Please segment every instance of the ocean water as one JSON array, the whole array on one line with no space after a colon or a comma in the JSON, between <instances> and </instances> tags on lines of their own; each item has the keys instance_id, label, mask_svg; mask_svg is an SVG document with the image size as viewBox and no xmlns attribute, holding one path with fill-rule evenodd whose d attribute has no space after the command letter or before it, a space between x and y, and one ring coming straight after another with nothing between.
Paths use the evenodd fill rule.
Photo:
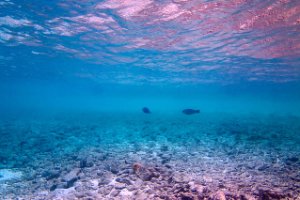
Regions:
<instances>
[{"instance_id":1,"label":"ocean water","mask_svg":"<svg viewBox=\"0 0 300 200\"><path fill-rule=\"evenodd\" d=\"M0 0L0 199L67 200L107 200L196 200L200 199L219 200L235 199L246 200L300 199L300 2L295 0L255 0L251 1L189 0L106 0L77 1L67 0L42 1ZM201 112L185 115L183 109L193 109ZM149 109L150 113L143 112L144 106Z\"/></svg>"}]
</instances>

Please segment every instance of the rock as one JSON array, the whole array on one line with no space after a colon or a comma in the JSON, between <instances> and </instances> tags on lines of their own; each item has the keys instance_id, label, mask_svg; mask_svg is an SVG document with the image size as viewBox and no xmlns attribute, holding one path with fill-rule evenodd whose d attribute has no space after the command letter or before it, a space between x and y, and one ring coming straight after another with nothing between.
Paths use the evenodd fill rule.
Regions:
<instances>
[{"instance_id":1,"label":"rock","mask_svg":"<svg viewBox=\"0 0 300 200\"><path fill-rule=\"evenodd\" d=\"M262 165L257 168L257 170L262 171L263 171L269 168L269 166L265 164Z\"/></svg>"},{"instance_id":2,"label":"rock","mask_svg":"<svg viewBox=\"0 0 300 200\"><path fill-rule=\"evenodd\" d=\"M13 180L18 180L22 178L23 176L22 172L17 171L9 169L0 169L0 182L3 182Z\"/></svg>"},{"instance_id":3,"label":"rock","mask_svg":"<svg viewBox=\"0 0 300 200\"><path fill-rule=\"evenodd\" d=\"M133 166L133 169L135 173L138 177L144 181L149 181L154 177L156 177L156 175L152 172L140 164L139 163L135 163Z\"/></svg>"},{"instance_id":4,"label":"rock","mask_svg":"<svg viewBox=\"0 0 300 200\"><path fill-rule=\"evenodd\" d=\"M245 167L249 169L255 169L256 166L255 163L250 163L252 162L245 164Z\"/></svg>"},{"instance_id":5,"label":"rock","mask_svg":"<svg viewBox=\"0 0 300 200\"><path fill-rule=\"evenodd\" d=\"M284 196L283 194L276 191L262 190L263 189L259 190L258 195L259 195L259 199L265 200L265 199L267 200L272 199L276 200L277 199L279 200L285 198L285 194Z\"/></svg>"},{"instance_id":6,"label":"rock","mask_svg":"<svg viewBox=\"0 0 300 200\"><path fill-rule=\"evenodd\" d=\"M136 192L134 199L139 200L143 200L148 199L148 194L147 194L144 192L139 190L139 191Z\"/></svg>"},{"instance_id":7,"label":"rock","mask_svg":"<svg viewBox=\"0 0 300 200\"><path fill-rule=\"evenodd\" d=\"M84 188L81 183L80 185L79 183L79 185L75 187L75 190L77 193L84 192Z\"/></svg>"},{"instance_id":8,"label":"rock","mask_svg":"<svg viewBox=\"0 0 300 200\"><path fill-rule=\"evenodd\" d=\"M173 168L172 167L171 165L167 164L164 166L169 169Z\"/></svg>"},{"instance_id":9,"label":"rock","mask_svg":"<svg viewBox=\"0 0 300 200\"><path fill-rule=\"evenodd\" d=\"M186 174L179 172L175 172L172 177L172 179L174 182L181 183L189 182L190 180L190 179Z\"/></svg>"},{"instance_id":10,"label":"rock","mask_svg":"<svg viewBox=\"0 0 300 200\"><path fill-rule=\"evenodd\" d=\"M82 192L79 192L75 193L75 196L80 199L83 199L85 196L86 195Z\"/></svg>"},{"instance_id":11,"label":"rock","mask_svg":"<svg viewBox=\"0 0 300 200\"><path fill-rule=\"evenodd\" d=\"M124 183L115 182L114 186L115 188L116 189L121 190L125 188L126 188L126 184Z\"/></svg>"},{"instance_id":12,"label":"rock","mask_svg":"<svg viewBox=\"0 0 300 200\"><path fill-rule=\"evenodd\" d=\"M101 185L107 185L112 181L114 177L112 173L105 173L100 177L99 184L98 183L99 187Z\"/></svg>"},{"instance_id":13,"label":"rock","mask_svg":"<svg viewBox=\"0 0 300 200\"><path fill-rule=\"evenodd\" d=\"M191 191L198 194L202 194L206 192L206 187L201 185L195 185L191 186Z\"/></svg>"},{"instance_id":14,"label":"rock","mask_svg":"<svg viewBox=\"0 0 300 200\"><path fill-rule=\"evenodd\" d=\"M115 189L111 191L110 196L112 197L116 197L118 194L119 196L120 190L117 190Z\"/></svg>"},{"instance_id":15,"label":"rock","mask_svg":"<svg viewBox=\"0 0 300 200\"><path fill-rule=\"evenodd\" d=\"M164 152L169 150L169 147L166 145L162 145L160 149L160 150Z\"/></svg>"},{"instance_id":16,"label":"rock","mask_svg":"<svg viewBox=\"0 0 300 200\"><path fill-rule=\"evenodd\" d=\"M81 162L79 164L80 168L92 167L93 166L93 162L92 161L90 158L85 158L79 161Z\"/></svg>"},{"instance_id":17,"label":"rock","mask_svg":"<svg viewBox=\"0 0 300 200\"><path fill-rule=\"evenodd\" d=\"M85 188L92 191L92 190L96 190L100 187L98 187L99 185L99 181L96 179L92 179L94 180L90 180L85 183Z\"/></svg>"},{"instance_id":18,"label":"rock","mask_svg":"<svg viewBox=\"0 0 300 200\"><path fill-rule=\"evenodd\" d=\"M171 155L167 154L165 155L161 155L160 158L161 156L161 160L162 164L166 164L166 163L170 162L171 159Z\"/></svg>"},{"instance_id":19,"label":"rock","mask_svg":"<svg viewBox=\"0 0 300 200\"><path fill-rule=\"evenodd\" d=\"M74 196L75 191L74 188L70 188L68 189L56 189L55 191L51 192L49 196L45 199L76 199L75 194ZM29 198L32 199L36 199L34 198ZM38 197L37 199L39 199Z\"/></svg>"},{"instance_id":20,"label":"rock","mask_svg":"<svg viewBox=\"0 0 300 200\"><path fill-rule=\"evenodd\" d=\"M299 158L294 156L295 157L290 157L286 160L292 162L296 162L300 159Z\"/></svg>"},{"instance_id":21,"label":"rock","mask_svg":"<svg viewBox=\"0 0 300 200\"><path fill-rule=\"evenodd\" d=\"M144 181L149 181L155 176L150 172L145 170L144 172L140 173L139 177Z\"/></svg>"},{"instance_id":22,"label":"rock","mask_svg":"<svg viewBox=\"0 0 300 200\"><path fill-rule=\"evenodd\" d=\"M255 198L254 197L247 194L244 194L240 195L239 199L242 200L255 200Z\"/></svg>"},{"instance_id":23,"label":"rock","mask_svg":"<svg viewBox=\"0 0 300 200\"><path fill-rule=\"evenodd\" d=\"M206 183L210 183L213 182L213 178L211 176L205 175L202 177L204 182Z\"/></svg>"},{"instance_id":24,"label":"rock","mask_svg":"<svg viewBox=\"0 0 300 200\"><path fill-rule=\"evenodd\" d=\"M116 178L115 181L120 183L124 183L128 185L132 185L131 181L125 178Z\"/></svg>"},{"instance_id":25,"label":"rock","mask_svg":"<svg viewBox=\"0 0 300 200\"><path fill-rule=\"evenodd\" d=\"M194 200L194 197L190 195L186 194L182 194L181 196L181 200Z\"/></svg>"},{"instance_id":26,"label":"rock","mask_svg":"<svg viewBox=\"0 0 300 200\"><path fill-rule=\"evenodd\" d=\"M68 173L61 179L66 182L67 182L66 188L72 187L74 183L75 182L79 179L78 175L80 171L80 169L78 168L76 168L72 170Z\"/></svg>"},{"instance_id":27,"label":"rock","mask_svg":"<svg viewBox=\"0 0 300 200\"><path fill-rule=\"evenodd\" d=\"M121 171L118 173L123 175L121 176L126 176L132 172L132 170L130 169L125 169Z\"/></svg>"},{"instance_id":28,"label":"rock","mask_svg":"<svg viewBox=\"0 0 300 200\"><path fill-rule=\"evenodd\" d=\"M134 180L134 186L137 188L143 187L141 186L144 184L143 180L142 180L138 178L135 182Z\"/></svg>"},{"instance_id":29,"label":"rock","mask_svg":"<svg viewBox=\"0 0 300 200\"><path fill-rule=\"evenodd\" d=\"M173 186L172 191L174 194L179 194L188 193L190 190L190 186L187 184L181 184L177 183Z\"/></svg>"},{"instance_id":30,"label":"rock","mask_svg":"<svg viewBox=\"0 0 300 200\"><path fill-rule=\"evenodd\" d=\"M60 175L60 171L56 170L49 170L47 171L46 171L42 173L42 177L44 177L47 179L45 180L50 180L56 178L58 178Z\"/></svg>"},{"instance_id":31,"label":"rock","mask_svg":"<svg viewBox=\"0 0 300 200\"><path fill-rule=\"evenodd\" d=\"M126 189L125 189L121 191L119 195L120 195L121 199L132 199L133 193L134 192L129 191Z\"/></svg>"},{"instance_id":32,"label":"rock","mask_svg":"<svg viewBox=\"0 0 300 200\"><path fill-rule=\"evenodd\" d=\"M129 191L133 191L137 190L137 187L133 186L134 185L130 185L128 186L127 187L128 192Z\"/></svg>"},{"instance_id":33,"label":"rock","mask_svg":"<svg viewBox=\"0 0 300 200\"><path fill-rule=\"evenodd\" d=\"M291 165L298 162L299 160L299 158L294 156L292 157L290 157L285 160L285 164L287 165Z\"/></svg>"},{"instance_id":34,"label":"rock","mask_svg":"<svg viewBox=\"0 0 300 200\"><path fill-rule=\"evenodd\" d=\"M215 194L213 199L220 200L226 200L226 197L223 191L217 191L216 194Z\"/></svg>"},{"instance_id":35,"label":"rock","mask_svg":"<svg viewBox=\"0 0 300 200\"><path fill-rule=\"evenodd\" d=\"M98 193L102 194L106 196L110 193L113 188L113 186L111 185L107 185L109 186L101 187L98 191Z\"/></svg>"},{"instance_id":36,"label":"rock","mask_svg":"<svg viewBox=\"0 0 300 200\"><path fill-rule=\"evenodd\" d=\"M119 174L117 173L121 170L119 170L120 165L117 163L111 163L107 165L106 168L107 170L114 174Z\"/></svg>"},{"instance_id":37,"label":"rock","mask_svg":"<svg viewBox=\"0 0 300 200\"><path fill-rule=\"evenodd\" d=\"M50 191L54 191L57 187L57 185L55 184L50 187Z\"/></svg>"}]
</instances>

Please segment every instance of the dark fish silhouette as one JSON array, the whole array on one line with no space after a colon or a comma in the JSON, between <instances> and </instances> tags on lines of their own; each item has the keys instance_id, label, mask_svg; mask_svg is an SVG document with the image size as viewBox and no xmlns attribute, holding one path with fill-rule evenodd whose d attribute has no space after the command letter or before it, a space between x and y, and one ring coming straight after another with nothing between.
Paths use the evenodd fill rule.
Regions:
<instances>
[{"instance_id":1,"label":"dark fish silhouette","mask_svg":"<svg viewBox=\"0 0 300 200\"><path fill-rule=\"evenodd\" d=\"M185 109L181 112L187 115L190 115L200 113L200 110L190 109Z\"/></svg>"},{"instance_id":2,"label":"dark fish silhouette","mask_svg":"<svg viewBox=\"0 0 300 200\"><path fill-rule=\"evenodd\" d=\"M149 114L152 112L148 109L150 108L144 107L142 110L144 113Z\"/></svg>"}]
</instances>

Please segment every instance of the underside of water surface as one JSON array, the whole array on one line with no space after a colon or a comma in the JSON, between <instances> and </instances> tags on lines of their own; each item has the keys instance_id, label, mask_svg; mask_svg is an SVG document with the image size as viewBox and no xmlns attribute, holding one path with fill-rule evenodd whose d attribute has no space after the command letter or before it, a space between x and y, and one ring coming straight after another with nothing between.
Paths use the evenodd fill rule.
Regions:
<instances>
[{"instance_id":1,"label":"underside of water surface","mask_svg":"<svg viewBox=\"0 0 300 200\"><path fill-rule=\"evenodd\" d=\"M300 199L300 0L234 0L230 1L216 0L65 0L45 1L0 0L0 199L7 200L161 200L293 200Z\"/></svg>"}]
</instances>

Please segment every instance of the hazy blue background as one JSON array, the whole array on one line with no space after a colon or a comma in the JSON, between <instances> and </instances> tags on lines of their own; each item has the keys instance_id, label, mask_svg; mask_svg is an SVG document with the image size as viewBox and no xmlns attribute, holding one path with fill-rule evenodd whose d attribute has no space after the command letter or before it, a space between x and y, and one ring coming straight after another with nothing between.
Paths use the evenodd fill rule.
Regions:
<instances>
[{"instance_id":1,"label":"hazy blue background","mask_svg":"<svg viewBox=\"0 0 300 200\"><path fill-rule=\"evenodd\" d=\"M185 108L195 108L199 109L204 113L213 112L243 114L259 113L266 114L288 114L299 115L300 107L300 98L298 85L292 84L277 85L267 84L252 84L242 83L238 85L230 85L224 86L216 84L200 85L195 85L157 84L129 85L96 83L89 81L80 81L76 80L21 80L2 82L1 87L1 104L0 106L3 111L17 113L21 111L32 113L44 112L56 113L68 111L77 111L82 112L86 111L107 112L123 112L140 113L143 106L149 107L154 114L180 114L181 110Z\"/></svg>"}]
</instances>

